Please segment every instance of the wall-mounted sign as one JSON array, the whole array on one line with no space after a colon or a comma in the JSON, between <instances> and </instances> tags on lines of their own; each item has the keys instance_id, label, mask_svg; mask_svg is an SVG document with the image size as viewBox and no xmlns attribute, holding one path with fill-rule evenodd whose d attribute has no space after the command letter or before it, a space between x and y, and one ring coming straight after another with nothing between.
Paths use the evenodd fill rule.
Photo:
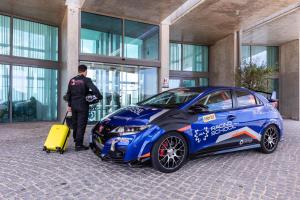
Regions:
<instances>
[{"instance_id":1,"label":"wall-mounted sign","mask_svg":"<svg viewBox=\"0 0 300 200\"><path fill-rule=\"evenodd\" d=\"M162 88L169 88L169 78L165 77L164 77L162 85Z\"/></svg>"}]
</instances>

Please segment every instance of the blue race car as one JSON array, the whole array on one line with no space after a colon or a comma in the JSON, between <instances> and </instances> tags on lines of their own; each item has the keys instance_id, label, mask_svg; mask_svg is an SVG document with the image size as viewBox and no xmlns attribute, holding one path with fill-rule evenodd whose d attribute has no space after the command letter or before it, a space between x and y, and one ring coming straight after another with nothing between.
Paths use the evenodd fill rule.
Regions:
<instances>
[{"instance_id":1,"label":"blue race car","mask_svg":"<svg viewBox=\"0 0 300 200\"><path fill-rule=\"evenodd\" d=\"M134 106L130 106L120 109L113 113L107 116L93 127L90 137L90 145L93 151L103 159L119 161L131 164L140 163L151 160L153 167L159 171L168 173L178 170L187 160L190 155L206 155L222 153L255 148L260 148L263 153L272 153L277 147L283 133L283 129L282 118L277 110L270 101L260 94L244 88L228 87L200 87L198 88L181 88L168 90L141 102Z\"/></svg>"}]
</instances>

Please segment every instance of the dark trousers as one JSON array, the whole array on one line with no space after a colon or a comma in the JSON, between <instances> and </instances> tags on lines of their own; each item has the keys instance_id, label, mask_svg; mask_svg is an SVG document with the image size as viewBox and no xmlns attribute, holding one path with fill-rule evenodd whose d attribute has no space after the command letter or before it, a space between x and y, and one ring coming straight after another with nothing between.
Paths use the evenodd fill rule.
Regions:
<instances>
[{"instance_id":1,"label":"dark trousers","mask_svg":"<svg viewBox=\"0 0 300 200\"><path fill-rule=\"evenodd\" d=\"M83 141L86 128L88 120L88 110L79 110L72 108L72 115L73 133L73 137L76 144L76 146L78 146L83 145Z\"/></svg>"}]
</instances>

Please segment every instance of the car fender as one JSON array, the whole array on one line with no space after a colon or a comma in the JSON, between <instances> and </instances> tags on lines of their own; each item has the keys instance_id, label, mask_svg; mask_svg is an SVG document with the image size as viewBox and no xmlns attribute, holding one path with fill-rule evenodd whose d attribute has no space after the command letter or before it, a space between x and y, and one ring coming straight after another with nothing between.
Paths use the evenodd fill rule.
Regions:
<instances>
[{"instance_id":1,"label":"car fender","mask_svg":"<svg viewBox=\"0 0 300 200\"><path fill-rule=\"evenodd\" d=\"M127 162L135 160L139 160L142 158L146 158L150 157L150 153L153 145L165 132L165 130L156 125L153 125L153 126L142 132L137 136L135 140L134 140L128 145L126 153L124 157L124 161Z\"/></svg>"}]
</instances>

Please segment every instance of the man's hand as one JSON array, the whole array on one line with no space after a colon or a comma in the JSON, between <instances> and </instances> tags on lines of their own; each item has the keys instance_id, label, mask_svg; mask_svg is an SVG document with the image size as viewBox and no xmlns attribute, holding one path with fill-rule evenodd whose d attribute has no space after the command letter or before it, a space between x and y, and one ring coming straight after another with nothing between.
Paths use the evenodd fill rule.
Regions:
<instances>
[{"instance_id":1,"label":"man's hand","mask_svg":"<svg viewBox=\"0 0 300 200\"><path fill-rule=\"evenodd\" d=\"M67 110L68 112L72 112L71 106L70 108L68 105Z\"/></svg>"}]
</instances>

